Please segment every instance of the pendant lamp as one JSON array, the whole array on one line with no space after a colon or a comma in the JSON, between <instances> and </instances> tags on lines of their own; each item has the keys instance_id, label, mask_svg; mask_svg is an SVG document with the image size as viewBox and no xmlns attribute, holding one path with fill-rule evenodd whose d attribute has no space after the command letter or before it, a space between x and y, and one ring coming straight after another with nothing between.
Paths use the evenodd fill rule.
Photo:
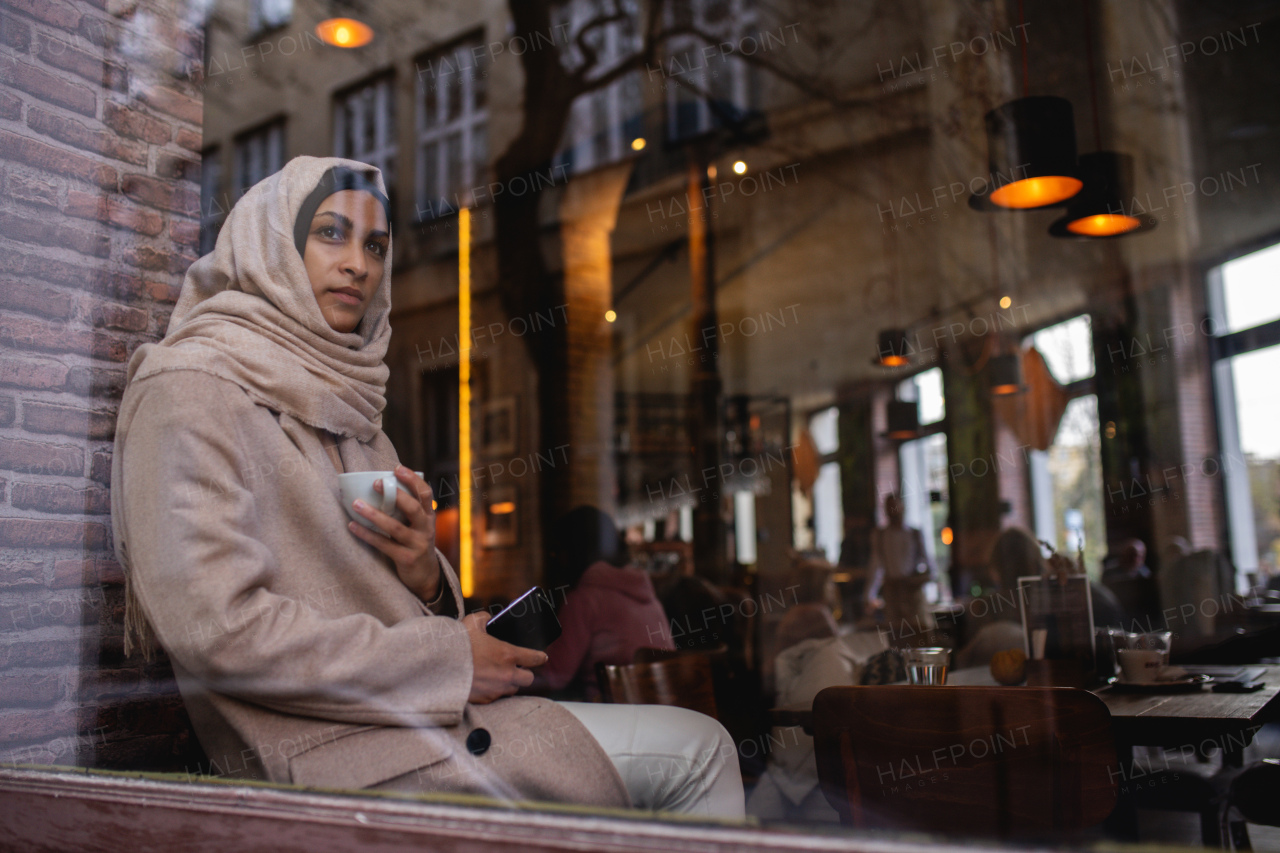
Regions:
<instances>
[{"instance_id":1,"label":"pendant lamp","mask_svg":"<svg viewBox=\"0 0 1280 853\"><path fill-rule=\"evenodd\" d=\"M1125 200L1133 197L1133 160L1131 156L1120 152L1100 150L1080 157L1079 165L1085 188L1068 203L1066 215L1055 221L1049 228L1049 233L1055 237L1081 239L1118 237L1152 230L1158 224L1154 216L1135 216L1132 211L1126 212Z\"/></svg>"},{"instance_id":2,"label":"pendant lamp","mask_svg":"<svg viewBox=\"0 0 1280 853\"><path fill-rule=\"evenodd\" d=\"M368 44L374 39L374 30L360 19L360 14L363 10L363 4L347 0L331 0L327 5L327 17L316 26L315 33L325 44L346 49L358 48Z\"/></svg>"},{"instance_id":3,"label":"pendant lamp","mask_svg":"<svg viewBox=\"0 0 1280 853\"><path fill-rule=\"evenodd\" d=\"M969 206L978 211L1012 210L1031 210L1060 205L1078 193L1083 185L1078 173L1076 139L1073 110L1069 100L1054 96L1028 96L1008 102L986 113L985 118L989 150L990 181L987 193L970 195Z\"/></svg>"},{"instance_id":4,"label":"pendant lamp","mask_svg":"<svg viewBox=\"0 0 1280 853\"><path fill-rule=\"evenodd\" d=\"M897 367L909 364L907 330L898 328L882 329L878 336L878 349L876 357L872 360L873 364L888 367Z\"/></svg>"},{"instance_id":5,"label":"pendant lamp","mask_svg":"<svg viewBox=\"0 0 1280 853\"><path fill-rule=\"evenodd\" d=\"M889 439L903 441L916 439L920 436L918 412L918 404L914 401L907 401L893 400L888 403L887 410L887 430L884 435Z\"/></svg>"},{"instance_id":6,"label":"pendant lamp","mask_svg":"<svg viewBox=\"0 0 1280 853\"><path fill-rule=\"evenodd\" d=\"M988 367L991 393L996 396L1004 396L1020 393L1024 390L1021 357L1018 352L995 355L991 358Z\"/></svg>"}]
</instances>

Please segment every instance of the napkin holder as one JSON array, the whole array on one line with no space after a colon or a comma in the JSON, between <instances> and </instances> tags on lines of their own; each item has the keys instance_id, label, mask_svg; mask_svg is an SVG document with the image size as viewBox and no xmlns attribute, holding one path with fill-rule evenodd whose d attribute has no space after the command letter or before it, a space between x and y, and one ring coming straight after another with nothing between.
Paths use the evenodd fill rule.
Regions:
<instances>
[{"instance_id":1,"label":"napkin holder","mask_svg":"<svg viewBox=\"0 0 1280 853\"><path fill-rule=\"evenodd\" d=\"M1095 678L1096 654L1090 591L1087 575L1059 573L1045 576L1022 577L1018 579L1026 655L1026 684L1036 686L1086 687Z\"/></svg>"}]
</instances>

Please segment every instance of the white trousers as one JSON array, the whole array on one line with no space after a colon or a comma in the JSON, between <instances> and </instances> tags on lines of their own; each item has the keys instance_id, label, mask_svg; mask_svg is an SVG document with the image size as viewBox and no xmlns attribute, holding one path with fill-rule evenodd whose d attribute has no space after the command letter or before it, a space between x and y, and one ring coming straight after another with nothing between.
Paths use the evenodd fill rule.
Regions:
<instances>
[{"instance_id":1,"label":"white trousers","mask_svg":"<svg viewBox=\"0 0 1280 853\"><path fill-rule=\"evenodd\" d=\"M672 706L561 702L589 731L613 761L636 808L736 820L745 818L744 793L735 744L721 723L701 713Z\"/></svg>"}]
</instances>

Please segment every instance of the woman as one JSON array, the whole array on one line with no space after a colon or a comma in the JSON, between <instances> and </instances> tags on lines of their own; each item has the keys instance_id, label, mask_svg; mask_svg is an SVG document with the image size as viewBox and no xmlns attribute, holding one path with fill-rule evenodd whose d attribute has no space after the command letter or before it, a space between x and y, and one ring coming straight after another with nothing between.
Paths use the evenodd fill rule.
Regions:
<instances>
[{"instance_id":1,"label":"woman","mask_svg":"<svg viewBox=\"0 0 1280 853\"><path fill-rule=\"evenodd\" d=\"M391 246L389 208L379 170L352 160L299 157L249 191L228 215L213 252L191 266L163 342L140 346L129 362L113 457L112 520L116 551L126 574L126 654L139 647L149 659L156 640L167 650L200 742L220 775L333 788L472 792L495 797L673 809L733 817L733 782L741 815L741 782L721 771L728 765L703 757L722 746L723 730L679 709L655 709L682 737L677 741L638 723L634 709L580 715L571 704L510 695L529 682L545 654L504 644L484 633L487 614L465 616L457 577L435 547L430 487L403 467L381 428L389 337ZM338 493L340 471L392 470L412 494L396 495L405 523L359 503L354 507L382 532L368 531L348 519ZM642 767L617 743L634 737L658 756Z\"/></svg>"}]
</instances>

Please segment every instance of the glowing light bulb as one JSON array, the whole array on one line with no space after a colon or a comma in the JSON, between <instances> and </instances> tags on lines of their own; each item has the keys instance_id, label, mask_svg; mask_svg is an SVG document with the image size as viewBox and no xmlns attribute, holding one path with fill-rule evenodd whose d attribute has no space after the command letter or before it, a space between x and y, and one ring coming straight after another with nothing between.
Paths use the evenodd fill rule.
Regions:
<instances>
[{"instance_id":1,"label":"glowing light bulb","mask_svg":"<svg viewBox=\"0 0 1280 853\"><path fill-rule=\"evenodd\" d=\"M357 20L349 18L333 18L321 22L316 28L316 33L323 42L330 45L343 48L357 48L367 44L373 39L374 34L372 29L367 25Z\"/></svg>"},{"instance_id":2,"label":"glowing light bulb","mask_svg":"<svg viewBox=\"0 0 1280 853\"><path fill-rule=\"evenodd\" d=\"M999 301L999 305L1001 309L1007 309L1011 306L1012 302L1011 298L1008 296L1003 296Z\"/></svg>"},{"instance_id":3,"label":"glowing light bulb","mask_svg":"<svg viewBox=\"0 0 1280 853\"><path fill-rule=\"evenodd\" d=\"M745 174L747 170L747 165L743 160L738 160L733 165L733 171L739 175Z\"/></svg>"},{"instance_id":4,"label":"glowing light bulb","mask_svg":"<svg viewBox=\"0 0 1280 853\"><path fill-rule=\"evenodd\" d=\"M631 148L635 151L640 151L644 149L647 143L643 137L637 137L631 141Z\"/></svg>"},{"instance_id":5,"label":"glowing light bulb","mask_svg":"<svg viewBox=\"0 0 1280 853\"><path fill-rule=\"evenodd\" d=\"M612 309L608 309L605 313L604 317L607 322L611 323L615 322L617 318L617 313Z\"/></svg>"},{"instance_id":6,"label":"glowing light bulb","mask_svg":"<svg viewBox=\"0 0 1280 853\"><path fill-rule=\"evenodd\" d=\"M1029 209L1057 203L1073 196L1083 187L1083 182L1075 178L1064 176L1046 176L1020 180L1003 186L992 192L990 198L992 203L1003 207L1017 209Z\"/></svg>"},{"instance_id":7,"label":"glowing light bulb","mask_svg":"<svg viewBox=\"0 0 1280 853\"><path fill-rule=\"evenodd\" d=\"M1072 233L1089 236L1113 236L1126 233L1141 226L1141 220L1130 216L1117 214L1097 214L1079 218L1067 224L1066 229Z\"/></svg>"}]
</instances>

